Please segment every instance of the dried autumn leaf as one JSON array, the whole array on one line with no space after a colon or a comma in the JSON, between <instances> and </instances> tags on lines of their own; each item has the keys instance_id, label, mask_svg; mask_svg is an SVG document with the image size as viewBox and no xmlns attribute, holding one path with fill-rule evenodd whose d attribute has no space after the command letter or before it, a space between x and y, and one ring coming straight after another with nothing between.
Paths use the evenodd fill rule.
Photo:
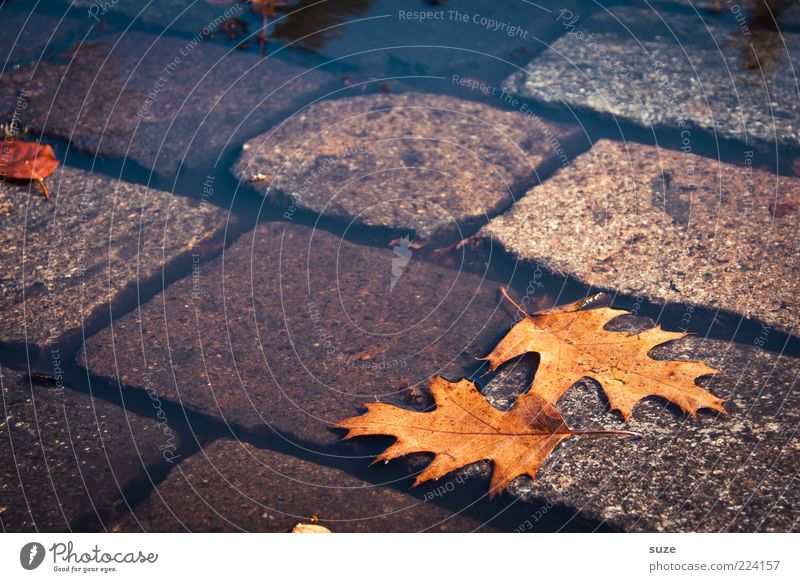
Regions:
<instances>
[{"instance_id":1,"label":"dried autumn leaf","mask_svg":"<svg viewBox=\"0 0 800 582\"><path fill-rule=\"evenodd\" d=\"M6 178L24 180L36 180L42 188L45 197L49 199L49 194L43 180L51 174L59 164L51 145L43 145L33 142L12 141L3 144L0 160L0 175Z\"/></svg>"},{"instance_id":2,"label":"dried autumn leaf","mask_svg":"<svg viewBox=\"0 0 800 582\"><path fill-rule=\"evenodd\" d=\"M628 311L610 308L582 309L580 303L525 317L511 329L486 358L492 370L514 358L529 352L539 353L540 360L530 391L518 399L535 398L554 404L575 382L587 376L600 383L613 410L619 410L626 420L630 420L634 406L646 396L661 396L693 416L703 407L726 414L722 400L696 384L694 379L719 372L699 361L665 361L652 359L648 355L651 349L663 343L685 337L688 333L664 331L658 326L634 335L602 329L610 321ZM503 294L521 311L520 307L502 290Z\"/></svg>"},{"instance_id":3,"label":"dried autumn leaf","mask_svg":"<svg viewBox=\"0 0 800 582\"><path fill-rule=\"evenodd\" d=\"M555 408L535 398L517 402L510 410L504 412L492 407L480 393L473 382L463 379L453 383L437 375L431 382L430 389L436 408L429 412L417 412L382 403L365 403L368 413L339 422L336 427L348 429L347 438L369 435L387 435L396 437L397 441L376 458L374 462L386 461L413 453L427 452L435 455L434 459L417 477L414 485L438 478L460 467L483 460L494 462L489 494L492 498L521 474L533 477L553 450L563 439L577 435L620 434L633 435L629 431L572 431Z\"/></svg>"}]
</instances>

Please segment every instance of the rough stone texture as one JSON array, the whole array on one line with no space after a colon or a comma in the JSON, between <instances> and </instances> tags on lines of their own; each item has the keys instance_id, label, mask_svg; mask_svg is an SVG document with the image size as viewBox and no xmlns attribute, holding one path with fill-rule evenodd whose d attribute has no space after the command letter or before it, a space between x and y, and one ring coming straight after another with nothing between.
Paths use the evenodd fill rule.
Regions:
<instances>
[{"instance_id":1,"label":"rough stone texture","mask_svg":"<svg viewBox=\"0 0 800 582\"><path fill-rule=\"evenodd\" d=\"M192 253L206 253L221 245L221 234L229 219L227 211L203 203L76 169L60 167L46 180L53 199L47 201L36 183L0 181L0 310L3 320L0 342L18 348L27 343L29 357L35 357L35 350L77 341L84 330L89 332L109 316L109 310L136 297L137 286L156 281L160 284L163 267L191 260Z\"/></svg>"},{"instance_id":2,"label":"rough stone texture","mask_svg":"<svg viewBox=\"0 0 800 582\"><path fill-rule=\"evenodd\" d=\"M576 128L549 124L540 119L450 97L422 94L367 96L320 102L273 130L248 142L234 172L243 181L251 181L261 173L264 179L253 184L263 195L337 219L400 231L426 241L436 237L464 238L468 230L509 205L525 188L538 182L538 172L567 161L567 143L577 137Z\"/></svg>"},{"instance_id":3,"label":"rough stone texture","mask_svg":"<svg viewBox=\"0 0 800 582\"><path fill-rule=\"evenodd\" d=\"M81 40L91 23L71 18L62 18L40 13L33 15L27 11L12 9L5 4L0 7L0 18L3 24L4 34L0 36L0 70L4 75L14 64L31 60L38 60L58 50L66 49L73 43Z\"/></svg>"},{"instance_id":4,"label":"rough stone texture","mask_svg":"<svg viewBox=\"0 0 800 582\"><path fill-rule=\"evenodd\" d=\"M542 499L574 508L586 517L599 519L627 531L746 531L797 531L800 521L797 474L800 467L800 444L797 437L799 401L796 383L800 369L798 360L750 347L697 338L689 338L656 349L650 354L657 359L702 359L723 373L702 382L713 393L727 399L728 418L702 411L694 421L659 399L648 399L638 405L628 429L641 433L642 438L576 438L564 443L544 466L535 481L520 477L509 490L524 499ZM572 388L558 404L571 427L578 429L625 428L619 417L607 411L607 402L592 381L582 381Z\"/></svg>"},{"instance_id":5,"label":"rough stone texture","mask_svg":"<svg viewBox=\"0 0 800 582\"><path fill-rule=\"evenodd\" d=\"M111 527L112 531L148 531L153 532L212 531L288 532L297 522L308 522L314 514L319 517L320 523L335 532L410 532L414 531L465 532L483 529L480 522L425 502L407 493L367 483L340 470L318 465L284 454L256 448L246 443L222 438L177 466L149 497L130 514Z\"/></svg>"},{"instance_id":6,"label":"rough stone texture","mask_svg":"<svg viewBox=\"0 0 800 582\"><path fill-rule=\"evenodd\" d=\"M0 116L10 118L19 93L26 89L29 103L22 117L21 126L29 126L32 132L44 133L68 140L75 146L91 154L129 158L148 168L169 173L181 163L193 166L212 163L229 143L237 143L264 130L281 113L297 110L329 78L326 74L302 69L273 58L260 61L256 55L236 53L198 39L179 39L134 32L118 36L104 36L55 61L39 63L34 73L29 66L6 72L0 81Z\"/></svg>"},{"instance_id":7,"label":"rough stone texture","mask_svg":"<svg viewBox=\"0 0 800 582\"><path fill-rule=\"evenodd\" d=\"M800 208L800 179L778 176L746 167L738 167L687 154L631 143L602 141L576 159L574 165L534 188L507 213L493 220L481 232L484 237L492 237L517 256L541 263L555 272L570 274L590 285L666 301L721 309L756 318L790 332L797 323L800 310L796 298L800 292L797 278L798 220Z\"/></svg>"},{"instance_id":8,"label":"rough stone texture","mask_svg":"<svg viewBox=\"0 0 800 582\"><path fill-rule=\"evenodd\" d=\"M752 143L753 139L800 146L800 96L794 76L788 72L800 61L800 31L787 29L783 33L763 28L744 33L731 13L709 18L704 22L697 14L657 13L649 9L614 7L612 11L622 24L605 13L575 22L564 18L566 34L527 66L526 71L513 74L503 85L507 90L556 106L567 105L613 115L621 120L684 131L696 126L721 136Z\"/></svg>"},{"instance_id":9,"label":"rough stone texture","mask_svg":"<svg viewBox=\"0 0 800 582\"><path fill-rule=\"evenodd\" d=\"M500 305L497 282L412 259L403 270L391 251L354 245L324 231L278 223L266 223L241 238L219 258L199 270L198 276L177 282L136 312L115 321L110 328L89 339L79 360L93 373L130 386L144 386L144 373L160 396L230 423L235 433L242 427L270 434L273 429L304 446L317 449L337 443L342 433L329 429L335 422L360 413L364 402L378 400L405 404L409 387L427 386L430 376L439 373L454 377L470 373L511 319ZM399 275L393 290L389 290L393 266Z\"/></svg>"},{"instance_id":10,"label":"rough stone texture","mask_svg":"<svg viewBox=\"0 0 800 582\"><path fill-rule=\"evenodd\" d=\"M59 532L100 528L105 520L114 519L129 506L123 494L134 483L148 481L147 472L167 463L162 453L180 446L179 437L167 426L126 411L120 407L62 387L32 384L28 376L2 367L2 396L0 406L0 532Z\"/></svg>"},{"instance_id":11,"label":"rough stone texture","mask_svg":"<svg viewBox=\"0 0 800 582\"><path fill-rule=\"evenodd\" d=\"M534 3L514 2L487 2L480 0L462 0L457 4L437 6L430 3L399 4L392 0L335 0L321 3L310 0L300 0L294 14L289 9L286 16L275 23L274 37L315 51L342 64L369 70L373 74L385 71L407 75L448 75L452 73L485 77L501 70L501 74L523 64L531 52L541 50L545 44L560 33L561 27L555 20L553 12ZM558 7L574 8L577 1L565 0Z\"/></svg>"}]
</instances>

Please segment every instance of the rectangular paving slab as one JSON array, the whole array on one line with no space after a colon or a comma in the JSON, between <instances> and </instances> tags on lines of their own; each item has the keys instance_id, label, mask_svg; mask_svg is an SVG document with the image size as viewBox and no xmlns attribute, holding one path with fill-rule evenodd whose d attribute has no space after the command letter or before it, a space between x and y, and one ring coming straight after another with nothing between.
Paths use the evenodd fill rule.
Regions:
<instances>
[{"instance_id":1,"label":"rectangular paving slab","mask_svg":"<svg viewBox=\"0 0 800 582\"><path fill-rule=\"evenodd\" d=\"M567 162L580 132L577 127L546 123L541 118L442 95L410 93L398 95L375 95L319 102L276 128L248 142L234 170L241 181L252 183L265 197L287 204L289 217L299 208L346 222L367 225L411 237L418 242L464 239L472 230L506 207L545 173Z\"/></svg>"},{"instance_id":2,"label":"rectangular paving slab","mask_svg":"<svg viewBox=\"0 0 800 582\"><path fill-rule=\"evenodd\" d=\"M578 157L573 165L533 189L508 212L489 222L480 235L498 241L516 257L540 263L555 272L572 275L586 284L657 301L688 304L682 325L688 328L695 306L719 309L755 318L792 334L800 315L797 297L800 292L797 279L798 219L800 208L800 178L781 177L747 166L736 166L697 156L638 144L601 140L588 152Z\"/></svg>"},{"instance_id":3,"label":"rectangular paving slab","mask_svg":"<svg viewBox=\"0 0 800 582\"><path fill-rule=\"evenodd\" d=\"M511 92L559 107L566 105L614 116L618 120L673 129L691 146L692 128L698 127L716 135L749 143L755 140L793 146L800 146L800 95L792 70L800 60L800 34L790 27L781 32L766 27L744 30L732 12L725 10L717 14L692 14L638 7L612 7L609 14L602 11L589 18L577 11L565 10L560 17L566 33L545 52L531 62L525 70L514 74L505 81L504 87Z\"/></svg>"},{"instance_id":4,"label":"rectangular paving slab","mask_svg":"<svg viewBox=\"0 0 800 582\"><path fill-rule=\"evenodd\" d=\"M487 528L480 522L425 502L410 494L365 482L342 471L233 440L223 439L216 441L174 468L150 496L110 529L119 532L146 531L150 532L211 531L289 532L297 523L308 523L317 515L320 524L335 532L468 532Z\"/></svg>"},{"instance_id":5,"label":"rectangular paving slab","mask_svg":"<svg viewBox=\"0 0 800 582\"><path fill-rule=\"evenodd\" d=\"M92 373L133 388L150 383L160 396L230 424L235 434L244 429L273 437L273 430L299 446L320 450L338 442L343 432L330 430L332 424L361 412L363 402L378 400L406 404L410 388L426 386L431 375L465 376L478 367L477 357L485 355L493 340L509 325L510 315L499 306L498 283L478 276L408 258L403 259L390 251L355 245L325 231L283 223L266 223L240 239L210 264L200 266L192 276L175 283L136 312L123 317L87 341L79 361Z\"/></svg>"},{"instance_id":6,"label":"rectangular paving slab","mask_svg":"<svg viewBox=\"0 0 800 582\"><path fill-rule=\"evenodd\" d=\"M638 432L642 437L579 437L566 440L549 459L533 481L521 477L511 484L510 492L546 508L563 505L574 510L575 514L628 531L703 532L796 532L800 526L800 500L798 496L798 472L800 464L798 376L800 361L758 348L692 337L655 348L650 354L657 359L702 360L722 373L700 382L715 395L725 398L728 417L701 411L695 420L658 398L646 399L634 409L632 422L626 426L617 414L608 412L608 405L593 381L578 382L557 404L572 429L626 429ZM511 367L484 390L493 404L504 393L525 388L524 369ZM533 515L528 523L519 524L523 531L536 521Z\"/></svg>"},{"instance_id":7,"label":"rectangular paving slab","mask_svg":"<svg viewBox=\"0 0 800 582\"><path fill-rule=\"evenodd\" d=\"M294 111L306 104L311 94L319 90L329 77L325 74L290 65L276 58L261 60L256 56L204 42L200 35L188 40L129 31L120 35L107 35L86 43L57 59L6 72L0 80L0 115L10 116L21 92L25 91L28 104L22 115L21 126L28 126L33 133L43 133L70 141L75 147L94 155L130 158L146 168L164 172L174 171L182 162L195 168L214 161L229 143L239 143L263 130L282 113Z\"/></svg>"},{"instance_id":8,"label":"rectangular paving slab","mask_svg":"<svg viewBox=\"0 0 800 582\"><path fill-rule=\"evenodd\" d=\"M204 200L198 201L76 169L61 166L46 180L52 199L47 201L36 183L0 181L0 310L4 314L0 344L27 353L26 358L34 358L53 348L74 349L84 333L91 333L108 320L110 312L135 301L140 288L162 284L162 276L172 268L189 270L192 262L221 248L223 231L229 222L228 213ZM213 178L208 187L213 193Z\"/></svg>"},{"instance_id":9,"label":"rectangular paving slab","mask_svg":"<svg viewBox=\"0 0 800 582\"><path fill-rule=\"evenodd\" d=\"M130 487L142 487L149 483L148 471L162 472L175 461L175 453L181 445L180 437L165 423L141 417L118 406L63 387L60 374L55 377L55 384L43 385L35 383L25 374L2 367L2 390L0 404L0 532L66 532L74 530L103 529L105 519L116 519L128 506L125 496Z\"/></svg>"}]
</instances>

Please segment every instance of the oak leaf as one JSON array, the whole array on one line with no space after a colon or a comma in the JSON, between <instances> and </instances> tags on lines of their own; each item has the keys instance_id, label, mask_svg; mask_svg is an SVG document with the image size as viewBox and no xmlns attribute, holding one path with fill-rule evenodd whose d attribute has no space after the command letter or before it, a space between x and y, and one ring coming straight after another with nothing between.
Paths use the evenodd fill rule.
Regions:
<instances>
[{"instance_id":1,"label":"oak leaf","mask_svg":"<svg viewBox=\"0 0 800 582\"><path fill-rule=\"evenodd\" d=\"M49 193L44 183L44 178L48 177L59 166L59 161L55 156L53 148L49 145L43 145L33 142L10 141L2 144L2 156L0 156L0 175L6 178L24 180L33 180L38 182L46 198L49 199Z\"/></svg>"},{"instance_id":2,"label":"oak leaf","mask_svg":"<svg viewBox=\"0 0 800 582\"><path fill-rule=\"evenodd\" d=\"M693 416L702 408L712 409L726 415L722 400L696 384L695 379L719 372L699 361L667 361L651 359L648 354L656 346L689 335L683 332L666 332L658 326L633 335L603 329L606 324L628 311L606 307L583 309L584 301L538 314L526 315L504 337L486 358L492 370L524 353L535 352L541 357L530 390L518 399L537 398L553 405L578 380L587 376L599 382L609 401L612 410L619 410L626 420L630 420L634 406L647 396L661 396ZM501 290L505 296L523 313L522 309Z\"/></svg>"},{"instance_id":3,"label":"oak leaf","mask_svg":"<svg viewBox=\"0 0 800 582\"><path fill-rule=\"evenodd\" d=\"M563 439L577 435L636 434L626 431L574 431L568 427L557 410L545 402L532 398L517 402L509 411L501 411L491 406L470 380L462 379L453 383L438 375L432 379L429 389L436 408L428 412L417 412L378 402L365 403L368 410L365 414L339 422L336 426L349 430L345 438L370 435L393 435L397 440L373 461L388 461L408 454L425 452L435 454L434 459L417 477L414 485L438 478L460 467L483 460L494 462L489 494L492 498L520 475L528 475L533 478L548 456Z\"/></svg>"}]
</instances>

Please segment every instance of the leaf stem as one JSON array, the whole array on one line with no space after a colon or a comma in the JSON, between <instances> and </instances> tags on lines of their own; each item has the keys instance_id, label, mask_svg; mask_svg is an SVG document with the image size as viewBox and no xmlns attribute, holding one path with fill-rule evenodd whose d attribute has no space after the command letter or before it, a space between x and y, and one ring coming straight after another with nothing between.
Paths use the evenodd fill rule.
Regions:
<instances>
[{"instance_id":1,"label":"leaf stem","mask_svg":"<svg viewBox=\"0 0 800 582\"><path fill-rule=\"evenodd\" d=\"M641 437L642 435L636 432L625 430L590 430L588 431L570 431L570 434L578 436L596 436L611 435L630 436Z\"/></svg>"},{"instance_id":2,"label":"leaf stem","mask_svg":"<svg viewBox=\"0 0 800 582\"><path fill-rule=\"evenodd\" d=\"M511 298L507 292L505 287L500 287L499 290L505 299L506 299L521 313L527 318L531 317L524 309Z\"/></svg>"},{"instance_id":3,"label":"leaf stem","mask_svg":"<svg viewBox=\"0 0 800 582\"><path fill-rule=\"evenodd\" d=\"M41 188L46 199L49 200L50 196L48 191L43 180L44 179L38 178L37 181Z\"/></svg>"}]
</instances>

